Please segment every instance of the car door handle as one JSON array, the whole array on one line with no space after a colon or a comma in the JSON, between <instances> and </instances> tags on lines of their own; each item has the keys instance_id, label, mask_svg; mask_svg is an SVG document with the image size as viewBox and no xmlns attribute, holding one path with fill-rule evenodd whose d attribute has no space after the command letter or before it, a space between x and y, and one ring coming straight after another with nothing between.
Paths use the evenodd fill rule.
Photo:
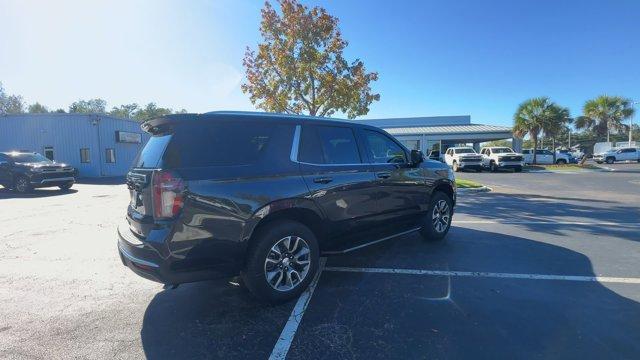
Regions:
<instances>
[{"instance_id":1,"label":"car door handle","mask_svg":"<svg viewBox=\"0 0 640 360\"><path fill-rule=\"evenodd\" d=\"M391 172L384 171L386 172L380 172L376 173L376 176L379 178L385 179L391 177Z\"/></svg>"},{"instance_id":2,"label":"car door handle","mask_svg":"<svg viewBox=\"0 0 640 360\"><path fill-rule=\"evenodd\" d=\"M315 183L325 184L329 183L333 181L333 178L329 177L317 177L319 178L314 178L313 181Z\"/></svg>"}]
</instances>

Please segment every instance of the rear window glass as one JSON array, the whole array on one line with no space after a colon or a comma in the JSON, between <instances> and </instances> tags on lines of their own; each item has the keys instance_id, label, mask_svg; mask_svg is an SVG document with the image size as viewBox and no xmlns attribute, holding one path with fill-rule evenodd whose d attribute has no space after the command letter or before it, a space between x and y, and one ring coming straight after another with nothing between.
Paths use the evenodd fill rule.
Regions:
<instances>
[{"instance_id":1,"label":"rear window glass","mask_svg":"<svg viewBox=\"0 0 640 360\"><path fill-rule=\"evenodd\" d=\"M173 167L197 167L243 165L256 163L267 147L272 137L275 125L271 123L236 121L232 122L200 123L185 124L176 129L173 139L165 157L166 165Z\"/></svg>"},{"instance_id":2,"label":"rear window glass","mask_svg":"<svg viewBox=\"0 0 640 360\"><path fill-rule=\"evenodd\" d=\"M169 142L173 135L164 135L162 136L152 136L140 152L134 161L133 167L142 168L155 168L159 166L164 152Z\"/></svg>"},{"instance_id":3,"label":"rear window glass","mask_svg":"<svg viewBox=\"0 0 640 360\"><path fill-rule=\"evenodd\" d=\"M300 149L299 160L303 162L318 164L356 164L361 163L361 159L354 134L351 128L344 127L324 126L306 126L302 133Z\"/></svg>"}]
</instances>

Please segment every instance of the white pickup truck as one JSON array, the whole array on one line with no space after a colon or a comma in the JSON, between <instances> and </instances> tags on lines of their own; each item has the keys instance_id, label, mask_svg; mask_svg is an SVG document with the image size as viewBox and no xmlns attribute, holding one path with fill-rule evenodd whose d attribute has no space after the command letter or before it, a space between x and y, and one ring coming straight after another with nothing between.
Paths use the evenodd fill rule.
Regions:
<instances>
[{"instance_id":1,"label":"white pickup truck","mask_svg":"<svg viewBox=\"0 0 640 360\"><path fill-rule=\"evenodd\" d=\"M524 165L523 155L515 152L510 148L506 147L486 147L481 149L482 163L485 168L489 168L493 173L501 169L512 169L516 172L521 172Z\"/></svg>"},{"instance_id":2,"label":"white pickup truck","mask_svg":"<svg viewBox=\"0 0 640 360\"><path fill-rule=\"evenodd\" d=\"M599 164L605 162L608 164L612 164L618 161L635 161L640 162L640 149L633 147L626 147L622 148L614 148L601 153L594 154L593 159Z\"/></svg>"},{"instance_id":3,"label":"white pickup truck","mask_svg":"<svg viewBox=\"0 0 640 360\"><path fill-rule=\"evenodd\" d=\"M473 148L469 147L453 147L448 149L445 153L444 159L446 164L452 167L453 170L457 172L463 169L473 169L477 171L482 171L483 168L482 163L482 158Z\"/></svg>"}]
</instances>

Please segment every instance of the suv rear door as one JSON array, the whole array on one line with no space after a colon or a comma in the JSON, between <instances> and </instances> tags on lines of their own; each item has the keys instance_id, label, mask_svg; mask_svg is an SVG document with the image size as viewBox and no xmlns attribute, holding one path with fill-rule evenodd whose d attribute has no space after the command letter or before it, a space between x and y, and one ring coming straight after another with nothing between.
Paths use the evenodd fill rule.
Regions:
<instances>
[{"instance_id":1,"label":"suv rear door","mask_svg":"<svg viewBox=\"0 0 640 360\"><path fill-rule=\"evenodd\" d=\"M328 228L337 236L358 228L366 228L370 226L370 221L376 213L376 179L370 164L365 162L361 153L352 126L305 124L301 126L301 132L297 158L291 159L299 162L300 170L306 184L310 191L310 195L322 210L327 221L331 223Z\"/></svg>"}]
</instances>

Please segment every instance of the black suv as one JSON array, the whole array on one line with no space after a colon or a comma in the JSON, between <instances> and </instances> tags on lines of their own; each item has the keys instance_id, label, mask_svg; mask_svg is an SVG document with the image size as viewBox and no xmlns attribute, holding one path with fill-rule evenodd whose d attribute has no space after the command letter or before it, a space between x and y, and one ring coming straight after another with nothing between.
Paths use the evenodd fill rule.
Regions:
<instances>
[{"instance_id":1,"label":"black suv","mask_svg":"<svg viewBox=\"0 0 640 360\"><path fill-rule=\"evenodd\" d=\"M258 298L269 301L282 301L299 295L311 281L318 268L319 254L343 253L373 241L416 230L429 240L442 239L449 231L456 199L456 190L453 174L445 164L424 159L419 151L409 151L399 142L381 129L348 121L276 114L225 112L171 115L145 122L141 127L152 135L138 156L127 176L127 184L131 195L126 220L118 229L118 245L122 262L140 276L169 285L240 274L245 285Z\"/></svg>"},{"instance_id":2,"label":"black suv","mask_svg":"<svg viewBox=\"0 0 640 360\"><path fill-rule=\"evenodd\" d=\"M53 162L39 153L31 152L2 152L0 155L0 185L7 188L11 188L20 193L29 193L33 188L52 187L56 186L63 190L67 190L71 188L75 181L75 169L67 164Z\"/></svg>"}]
</instances>

